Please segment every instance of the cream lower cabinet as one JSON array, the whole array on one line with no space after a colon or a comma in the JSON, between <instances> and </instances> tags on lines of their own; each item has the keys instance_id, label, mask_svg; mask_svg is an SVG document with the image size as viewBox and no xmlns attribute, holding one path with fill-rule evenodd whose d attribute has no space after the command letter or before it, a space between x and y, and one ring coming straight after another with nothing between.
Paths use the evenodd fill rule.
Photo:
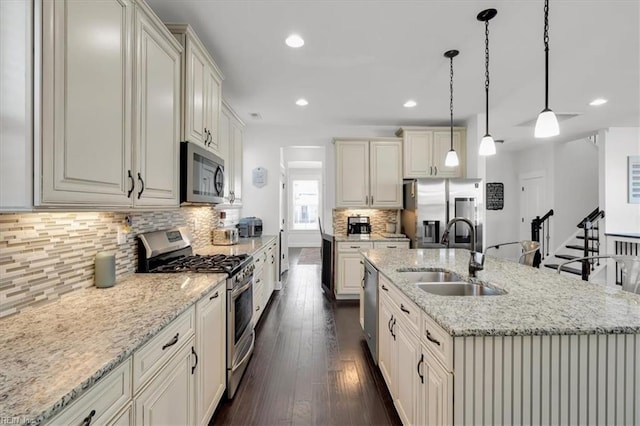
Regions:
<instances>
[{"instance_id":1,"label":"cream lower cabinet","mask_svg":"<svg viewBox=\"0 0 640 426\"><path fill-rule=\"evenodd\" d=\"M157 425L161 424L172 425L188 425L195 424L195 381L194 368L196 368L193 352L195 343L193 335L186 343L152 380L147 387L139 393L135 400L135 411L136 425Z\"/></svg>"},{"instance_id":2,"label":"cream lower cabinet","mask_svg":"<svg viewBox=\"0 0 640 426\"><path fill-rule=\"evenodd\" d=\"M132 366L131 357L106 376L100 379L98 383L62 412L47 423L53 425L71 425L76 426L94 424L130 424L121 411L131 400L132 393L131 388L131 374Z\"/></svg>"},{"instance_id":3,"label":"cream lower cabinet","mask_svg":"<svg viewBox=\"0 0 640 426\"><path fill-rule=\"evenodd\" d=\"M446 370L426 346L422 344L419 368L420 377L417 404L417 423L423 425L447 425L452 424L453 420L452 416L453 408L453 374Z\"/></svg>"},{"instance_id":4,"label":"cream lower cabinet","mask_svg":"<svg viewBox=\"0 0 640 426\"><path fill-rule=\"evenodd\" d=\"M267 249L266 255L265 276L266 280L265 285L265 307L268 302L275 288L276 283L278 279L277 274L277 264L278 258L277 241L272 242Z\"/></svg>"},{"instance_id":5,"label":"cream lower cabinet","mask_svg":"<svg viewBox=\"0 0 640 426\"><path fill-rule=\"evenodd\" d=\"M336 207L402 208L402 145L400 139L389 138L376 140L359 140L343 139L335 141L336 159Z\"/></svg>"},{"instance_id":6,"label":"cream lower cabinet","mask_svg":"<svg viewBox=\"0 0 640 426\"><path fill-rule=\"evenodd\" d=\"M34 204L45 206L131 207L178 206L178 149L180 121L180 46L146 4L140 0L107 0L96 2L64 0L42 2L42 36L41 123L42 143L36 158L36 171L41 178L35 179ZM97 37L95 28L99 28L110 37Z\"/></svg>"},{"instance_id":7,"label":"cream lower cabinet","mask_svg":"<svg viewBox=\"0 0 640 426\"><path fill-rule=\"evenodd\" d=\"M335 269L336 277L336 285L335 290L337 299L355 299L359 297L362 289L364 274L364 266L362 257L360 250L367 250L373 248L373 242L337 242Z\"/></svg>"},{"instance_id":8,"label":"cream lower cabinet","mask_svg":"<svg viewBox=\"0 0 640 426\"><path fill-rule=\"evenodd\" d=\"M195 424L202 425L207 425L224 393L226 386L226 355L225 351L226 345L226 285L224 281L196 304L196 327L195 350L198 357L198 363L195 370L196 402L196 419Z\"/></svg>"},{"instance_id":9,"label":"cream lower cabinet","mask_svg":"<svg viewBox=\"0 0 640 426\"><path fill-rule=\"evenodd\" d=\"M466 177L466 128L454 127L453 134L453 145L458 155L460 163L458 167L448 167L444 164L447 153L450 149L451 142L450 129L443 127L410 127L401 129L396 133L403 138L403 175L404 179L413 178L455 178Z\"/></svg>"},{"instance_id":10,"label":"cream lower cabinet","mask_svg":"<svg viewBox=\"0 0 640 426\"><path fill-rule=\"evenodd\" d=\"M419 377L417 373L420 361L421 353L420 341L417 336L417 328L412 323L419 312L417 306L398 297L392 286L385 277L379 275L379 354L378 365L386 382L398 413L404 425L413 425L418 424L419 384ZM408 316L405 311L412 312L414 316Z\"/></svg>"}]
</instances>

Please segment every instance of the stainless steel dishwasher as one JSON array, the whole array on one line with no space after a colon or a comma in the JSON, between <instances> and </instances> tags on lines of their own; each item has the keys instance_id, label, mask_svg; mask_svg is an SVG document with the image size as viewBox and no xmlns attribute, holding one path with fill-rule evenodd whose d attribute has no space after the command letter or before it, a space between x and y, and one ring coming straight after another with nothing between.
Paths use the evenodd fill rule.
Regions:
<instances>
[{"instance_id":1,"label":"stainless steel dishwasher","mask_svg":"<svg viewBox=\"0 0 640 426\"><path fill-rule=\"evenodd\" d=\"M376 365L378 361L377 348L377 331L378 309L378 271L372 264L365 260L364 265L364 277L363 281L364 295L364 328L365 336L373 359Z\"/></svg>"}]
</instances>

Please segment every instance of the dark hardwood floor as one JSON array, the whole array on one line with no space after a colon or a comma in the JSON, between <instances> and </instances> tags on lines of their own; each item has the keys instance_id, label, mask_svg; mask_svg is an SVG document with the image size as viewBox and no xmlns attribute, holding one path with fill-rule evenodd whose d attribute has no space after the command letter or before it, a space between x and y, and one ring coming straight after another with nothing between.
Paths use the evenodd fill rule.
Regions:
<instances>
[{"instance_id":1,"label":"dark hardwood floor","mask_svg":"<svg viewBox=\"0 0 640 426\"><path fill-rule=\"evenodd\" d=\"M209 425L282 425L401 425L381 374L370 357L359 323L359 307L356 301L339 302L330 301L323 295L320 283L320 265L297 265L300 249L290 249L290 269L286 275L283 290L274 292L270 305L258 324L255 350L251 361L233 400L222 400Z\"/></svg>"}]
</instances>

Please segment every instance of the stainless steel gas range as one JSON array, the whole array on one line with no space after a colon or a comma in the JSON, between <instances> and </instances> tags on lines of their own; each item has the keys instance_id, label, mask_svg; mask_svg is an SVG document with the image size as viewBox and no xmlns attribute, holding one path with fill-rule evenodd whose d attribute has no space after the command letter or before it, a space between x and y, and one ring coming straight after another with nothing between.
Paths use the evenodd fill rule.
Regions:
<instances>
[{"instance_id":1,"label":"stainless steel gas range","mask_svg":"<svg viewBox=\"0 0 640 426\"><path fill-rule=\"evenodd\" d=\"M169 230L152 232L138 235L138 273L177 273L182 272L225 273L229 276L226 281L227 293L227 342L226 353L227 375L227 396L232 399L254 350L255 338L254 325L252 321L253 311L253 273L254 269L253 258L246 254L230 256L222 254L206 255L193 254L190 236L186 228L177 228Z\"/></svg>"}]
</instances>

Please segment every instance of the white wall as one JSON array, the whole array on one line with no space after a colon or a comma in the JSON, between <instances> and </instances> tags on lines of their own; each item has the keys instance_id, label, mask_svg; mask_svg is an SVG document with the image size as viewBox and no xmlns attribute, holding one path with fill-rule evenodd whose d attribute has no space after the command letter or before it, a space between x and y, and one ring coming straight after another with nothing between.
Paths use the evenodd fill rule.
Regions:
<instances>
[{"instance_id":1,"label":"white wall","mask_svg":"<svg viewBox=\"0 0 640 426\"><path fill-rule=\"evenodd\" d=\"M399 126L278 126L258 125L248 122L244 132L243 216L257 216L263 219L263 233L270 235L277 235L279 231L278 221L279 209L279 196L278 179L280 167L280 147L313 146L325 148L325 199L323 216L327 225L326 232L332 233L331 212L335 205L335 151L332 141L334 137L393 137ZM264 167L268 171L267 185L261 188L254 187L251 182L251 170L259 166Z\"/></svg>"},{"instance_id":2,"label":"white wall","mask_svg":"<svg viewBox=\"0 0 640 426\"><path fill-rule=\"evenodd\" d=\"M640 233L640 204L628 204L627 170L627 156L640 155L640 128L611 128L599 134L603 148L601 155L601 163L604 167L605 172L602 177L601 187L604 187L604 193L600 199L605 201L601 209L605 209L605 233Z\"/></svg>"},{"instance_id":3,"label":"white wall","mask_svg":"<svg viewBox=\"0 0 640 426\"><path fill-rule=\"evenodd\" d=\"M558 206L554 219L556 241L559 245L568 238L577 230L576 224L589 213L599 206L598 193L598 162L599 150L597 146L581 138L580 140L562 143L555 146L555 179L557 183L555 187L554 206Z\"/></svg>"},{"instance_id":4,"label":"white wall","mask_svg":"<svg viewBox=\"0 0 640 426\"><path fill-rule=\"evenodd\" d=\"M550 252L575 232L577 223L587 214L598 206L598 148L584 139L564 143L538 142L536 147L515 152L501 151L499 144L497 156L488 157L486 165L486 182L502 182L505 186L505 208L500 211L487 211L487 224L486 229L487 245L520 240L520 199L519 176L539 171L544 173L546 180L545 198L542 210L536 214L542 215L553 207L555 213L550 222ZM517 253L510 250L502 252L502 247L499 252L493 251L494 255L515 259Z\"/></svg>"},{"instance_id":5,"label":"white wall","mask_svg":"<svg viewBox=\"0 0 640 426\"><path fill-rule=\"evenodd\" d=\"M500 152L494 156L488 157L486 161L486 182L493 182L504 183L504 208L500 210L487 210L485 230L486 240L486 246L515 241L519 241L519 225L518 221L519 213L519 186L515 164L517 153L507 152ZM511 245L495 249L491 249L487 254L512 260L517 259L520 253L520 246Z\"/></svg>"}]
</instances>

